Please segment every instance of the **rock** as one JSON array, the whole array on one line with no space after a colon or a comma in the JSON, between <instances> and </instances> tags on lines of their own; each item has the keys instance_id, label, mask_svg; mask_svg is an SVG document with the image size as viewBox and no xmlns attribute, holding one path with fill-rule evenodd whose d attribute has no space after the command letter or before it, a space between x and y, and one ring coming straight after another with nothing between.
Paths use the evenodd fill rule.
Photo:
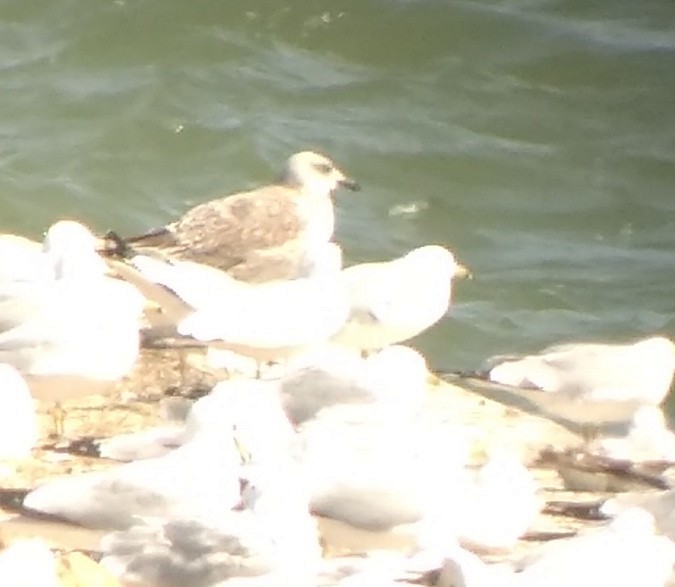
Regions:
<instances>
[{"instance_id":1,"label":"rock","mask_svg":"<svg viewBox=\"0 0 675 587\"><path fill-rule=\"evenodd\" d=\"M56 571L58 578L57 586L61 587L121 587L122 585L119 580L90 558L79 552L72 552L61 555L58 561Z\"/></svg>"}]
</instances>

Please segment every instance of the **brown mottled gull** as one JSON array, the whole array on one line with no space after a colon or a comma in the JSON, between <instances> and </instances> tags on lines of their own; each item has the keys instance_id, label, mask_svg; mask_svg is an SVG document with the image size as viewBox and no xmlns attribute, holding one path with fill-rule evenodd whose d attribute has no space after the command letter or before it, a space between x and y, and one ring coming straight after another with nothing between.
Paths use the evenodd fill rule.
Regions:
<instances>
[{"instance_id":1,"label":"brown mottled gull","mask_svg":"<svg viewBox=\"0 0 675 587\"><path fill-rule=\"evenodd\" d=\"M251 191L242 192L202 203L189 210L177 221L137 237L127 239L121 244L140 252L153 248L175 259L195 261L222 269L237 279L249 282L260 282L297 277L313 248L331 240L334 228L334 210L331 195L339 186L358 191L359 186L336 167L330 159L309 150L291 155L277 182Z\"/></svg>"}]
</instances>

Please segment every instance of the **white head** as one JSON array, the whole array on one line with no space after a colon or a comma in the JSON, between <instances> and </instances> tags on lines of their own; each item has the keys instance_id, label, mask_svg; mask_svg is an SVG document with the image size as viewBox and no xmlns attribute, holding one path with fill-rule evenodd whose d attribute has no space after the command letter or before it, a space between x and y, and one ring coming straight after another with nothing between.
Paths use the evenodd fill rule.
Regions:
<instances>
[{"instance_id":1,"label":"white head","mask_svg":"<svg viewBox=\"0 0 675 587\"><path fill-rule=\"evenodd\" d=\"M187 442L203 435L221 434L225 437L234 437L234 425L229 413L227 404L211 393L196 400L188 413L185 424L184 438Z\"/></svg>"},{"instance_id":2,"label":"white head","mask_svg":"<svg viewBox=\"0 0 675 587\"><path fill-rule=\"evenodd\" d=\"M422 400L426 391L430 377L425 358L417 351L409 347L401 345L390 345L365 359L366 375L372 387L387 395L380 399L388 399L405 406L413 405Z\"/></svg>"},{"instance_id":3,"label":"white head","mask_svg":"<svg viewBox=\"0 0 675 587\"><path fill-rule=\"evenodd\" d=\"M634 346L639 346L641 350L648 354L659 358L664 364L675 370L675 343L666 337L660 336L655 336L637 342Z\"/></svg>"},{"instance_id":4,"label":"white head","mask_svg":"<svg viewBox=\"0 0 675 587\"><path fill-rule=\"evenodd\" d=\"M53 275L57 279L65 278L99 276L104 274L107 270L107 265L96 251L97 239L87 227L75 221L67 220L61 220L50 226L45 235L42 249L49 259Z\"/></svg>"},{"instance_id":5,"label":"white head","mask_svg":"<svg viewBox=\"0 0 675 587\"><path fill-rule=\"evenodd\" d=\"M231 379L222 381L215 386L209 394L199 399L192 407L186 423L186 433L190 437L214 434L221 437L232 437L237 446L246 450L254 461L263 462L283 454L288 448L294 434L294 430L283 411L277 391L277 381L269 380Z\"/></svg>"},{"instance_id":6,"label":"white head","mask_svg":"<svg viewBox=\"0 0 675 587\"><path fill-rule=\"evenodd\" d=\"M304 151L292 155L287 161L280 178L280 183L322 196L328 196L339 187L343 187L353 191L358 191L359 185L337 168L331 160L324 156L311 151Z\"/></svg>"},{"instance_id":7,"label":"white head","mask_svg":"<svg viewBox=\"0 0 675 587\"><path fill-rule=\"evenodd\" d=\"M665 416L661 408L657 406L646 405L639 408L633 415L631 429L642 432L660 432L668 428Z\"/></svg>"},{"instance_id":8,"label":"white head","mask_svg":"<svg viewBox=\"0 0 675 587\"><path fill-rule=\"evenodd\" d=\"M460 278L471 277L470 271L463 265L457 261L453 253L446 248L438 245L427 245L415 249L408 253L404 258L407 262L413 263L422 270L426 271L428 270L440 275L448 275L452 278Z\"/></svg>"},{"instance_id":9,"label":"white head","mask_svg":"<svg viewBox=\"0 0 675 587\"><path fill-rule=\"evenodd\" d=\"M645 403L659 404L668 393L671 387L675 370L675 345L669 338L657 336L638 341L633 345L631 350L635 358L639 360L640 364L644 365L645 389L649 389L651 397L647 396Z\"/></svg>"}]
</instances>

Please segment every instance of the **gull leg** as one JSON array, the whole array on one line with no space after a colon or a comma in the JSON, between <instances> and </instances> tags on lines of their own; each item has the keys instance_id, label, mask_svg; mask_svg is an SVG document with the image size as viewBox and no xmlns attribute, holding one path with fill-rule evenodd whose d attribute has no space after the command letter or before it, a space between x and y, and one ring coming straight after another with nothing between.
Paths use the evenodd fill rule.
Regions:
<instances>
[{"instance_id":1,"label":"gull leg","mask_svg":"<svg viewBox=\"0 0 675 587\"><path fill-rule=\"evenodd\" d=\"M282 364L282 360L269 360L271 361L256 362L256 368L255 379L262 379L265 372L268 372L269 376L269 371L273 368Z\"/></svg>"},{"instance_id":2,"label":"gull leg","mask_svg":"<svg viewBox=\"0 0 675 587\"><path fill-rule=\"evenodd\" d=\"M263 365L264 365L268 364L266 362L262 362L256 361L256 364L255 379L262 379L262 373Z\"/></svg>"},{"instance_id":3,"label":"gull leg","mask_svg":"<svg viewBox=\"0 0 675 587\"><path fill-rule=\"evenodd\" d=\"M178 351L178 370L180 382L180 388L184 390L186 386L187 374L187 362L186 357L184 351Z\"/></svg>"},{"instance_id":4,"label":"gull leg","mask_svg":"<svg viewBox=\"0 0 675 587\"><path fill-rule=\"evenodd\" d=\"M53 435L57 438L63 438L65 429L64 423L65 419L65 411L62 406L60 402L55 402L55 403L51 411L50 409L54 427Z\"/></svg>"},{"instance_id":5,"label":"gull leg","mask_svg":"<svg viewBox=\"0 0 675 587\"><path fill-rule=\"evenodd\" d=\"M591 423L586 423L581 425L580 433L583 443L584 448L588 447L591 443L599 437L599 430L597 426Z\"/></svg>"}]
</instances>

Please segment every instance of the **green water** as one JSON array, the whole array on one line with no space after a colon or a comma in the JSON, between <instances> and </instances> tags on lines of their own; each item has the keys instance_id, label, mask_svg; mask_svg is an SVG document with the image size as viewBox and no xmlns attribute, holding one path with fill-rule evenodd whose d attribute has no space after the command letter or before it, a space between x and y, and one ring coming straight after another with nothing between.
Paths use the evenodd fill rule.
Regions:
<instances>
[{"instance_id":1,"label":"green water","mask_svg":"<svg viewBox=\"0 0 675 587\"><path fill-rule=\"evenodd\" d=\"M618 340L658 332L675 337L675 7L673 0L621 0L327 1L27 0L0 0L0 229L36 236L57 217L76 217L98 229L132 233L168 222L197 201L268 181L289 153L313 147L330 155L364 186L359 194L338 197L338 237L351 261L387 258L429 242L448 244L474 272L475 280L458 284L452 314L416 341L434 366L469 369L490 354L532 350L553 342L586 339Z\"/></svg>"}]
</instances>

